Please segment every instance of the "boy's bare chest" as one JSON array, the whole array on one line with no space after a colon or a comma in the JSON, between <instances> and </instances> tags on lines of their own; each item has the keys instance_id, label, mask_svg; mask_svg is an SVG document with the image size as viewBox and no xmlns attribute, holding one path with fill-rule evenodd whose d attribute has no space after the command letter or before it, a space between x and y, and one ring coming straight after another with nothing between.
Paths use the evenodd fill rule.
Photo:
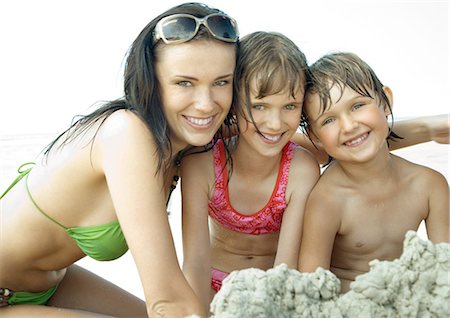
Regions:
<instances>
[{"instance_id":1,"label":"boy's bare chest","mask_svg":"<svg viewBox=\"0 0 450 318\"><path fill-rule=\"evenodd\" d=\"M335 247L347 253L358 255L371 255L371 257L383 259L385 257L389 258L401 251L405 234L409 230L417 230L423 219L425 219L428 213L428 200L425 198L407 189L403 189L398 191L394 190L384 195L377 195L363 194L347 198L341 208L343 209L341 227L335 242Z\"/></svg>"}]
</instances>

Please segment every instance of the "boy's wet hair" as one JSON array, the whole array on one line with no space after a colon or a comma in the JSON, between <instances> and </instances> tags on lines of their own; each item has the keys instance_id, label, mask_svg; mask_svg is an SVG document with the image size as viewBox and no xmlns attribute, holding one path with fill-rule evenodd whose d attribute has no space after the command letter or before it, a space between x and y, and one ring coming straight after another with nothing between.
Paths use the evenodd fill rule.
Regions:
<instances>
[{"instance_id":1,"label":"boy's wet hair","mask_svg":"<svg viewBox=\"0 0 450 318\"><path fill-rule=\"evenodd\" d=\"M235 111L254 124L250 109L250 96L254 95L259 98L284 92L288 92L294 97L300 90L304 93L306 84L309 80L309 70L306 58L304 54L297 46L294 42L282 34L274 32L264 32L260 31L249 34L243 37L239 43L238 52L238 56L235 73L234 88L234 98L233 103ZM245 108L250 117L249 118L245 115ZM256 93L254 90L254 85L256 79Z\"/></svg>"},{"instance_id":2,"label":"boy's wet hair","mask_svg":"<svg viewBox=\"0 0 450 318\"><path fill-rule=\"evenodd\" d=\"M310 66L310 78L307 83L305 101L309 95L316 94L319 96L320 104L320 112L323 112L332 106L330 91L333 86L338 87L341 95L339 99L341 98L345 88L349 87L360 95L372 98L378 101L384 108L388 108L393 122L392 108L389 100L384 90L384 86L370 66L355 54L344 52L338 52L323 56L317 61ZM302 125L303 132L310 136L309 121L305 108L302 109ZM390 127L388 140L394 140L401 137L394 133Z\"/></svg>"}]
</instances>

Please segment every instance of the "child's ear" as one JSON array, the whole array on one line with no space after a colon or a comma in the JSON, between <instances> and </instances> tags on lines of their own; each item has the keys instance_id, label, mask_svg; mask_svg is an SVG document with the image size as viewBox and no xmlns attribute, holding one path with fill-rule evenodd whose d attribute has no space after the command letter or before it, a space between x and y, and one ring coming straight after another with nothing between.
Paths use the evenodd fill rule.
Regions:
<instances>
[{"instance_id":1,"label":"child's ear","mask_svg":"<svg viewBox=\"0 0 450 318\"><path fill-rule=\"evenodd\" d=\"M393 107L393 95L392 91L389 86L385 86L384 85L383 90L389 101L390 107L390 109L386 106L384 110L386 115L387 116L391 115L391 114Z\"/></svg>"}]
</instances>

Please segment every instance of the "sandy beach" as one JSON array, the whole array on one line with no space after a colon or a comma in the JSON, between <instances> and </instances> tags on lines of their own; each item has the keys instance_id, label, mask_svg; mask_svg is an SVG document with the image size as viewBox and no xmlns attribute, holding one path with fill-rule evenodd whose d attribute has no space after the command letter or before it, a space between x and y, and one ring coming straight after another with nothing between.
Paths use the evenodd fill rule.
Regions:
<instances>
[{"instance_id":1,"label":"sandy beach","mask_svg":"<svg viewBox=\"0 0 450 318\"><path fill-rule=\"evenodd\" d=\"M23 163L35 160L41 151L54 137L54 135L48 134L38 134L34 135L12 135L0 136L0 190L3 191L13 180L16 176L18 166ZM111 281L141 298L144 298L137 271L129 251L124 256L117 260L109 262L101 262L95 261L87 257L79 261L78 264L86 268ZM443 145L432 142L430 142L395 151L394 153L407 159L413 162L427 166L436 170L443 174L449 182L449 171L450 145ZM182 258L180 196L179 189L175 189L169 208L171 212L170 221L179 259L181 264ZM422 238L426 238L426 232L422 225L418 232Z\"/></svg>"}]
</instances>

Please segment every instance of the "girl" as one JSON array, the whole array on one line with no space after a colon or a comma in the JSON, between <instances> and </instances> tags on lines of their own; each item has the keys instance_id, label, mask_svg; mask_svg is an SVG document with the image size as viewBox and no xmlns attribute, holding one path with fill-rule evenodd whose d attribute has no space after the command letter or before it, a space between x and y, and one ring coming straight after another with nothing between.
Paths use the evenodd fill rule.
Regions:
<instances>
[{"instance_id":1,"label":"girl","mask_svg":"<svg viewBox=\"0 0 450 318\"><path fill-rule=\"evenodd\" d=\"M298 248L293 242L300 240L304 206L309 193L319 177L319 165L309 152L290 141L299 126L308 67L305 56L291 40L278 33L257 32L245 36L240 43L235 79L237 112L236 117L239 133L236 137L218 142L212 151L186 156L183 160L181 172L182 182L183 236L184 255L183 272L207 308L214 294L220 288L222 279L231 271L252 267L266 269L283 262L296 269ZM208 213L212 219L208 228ZM227 159L229 149L231 160Z\"/></svg>"}]
</instances>

